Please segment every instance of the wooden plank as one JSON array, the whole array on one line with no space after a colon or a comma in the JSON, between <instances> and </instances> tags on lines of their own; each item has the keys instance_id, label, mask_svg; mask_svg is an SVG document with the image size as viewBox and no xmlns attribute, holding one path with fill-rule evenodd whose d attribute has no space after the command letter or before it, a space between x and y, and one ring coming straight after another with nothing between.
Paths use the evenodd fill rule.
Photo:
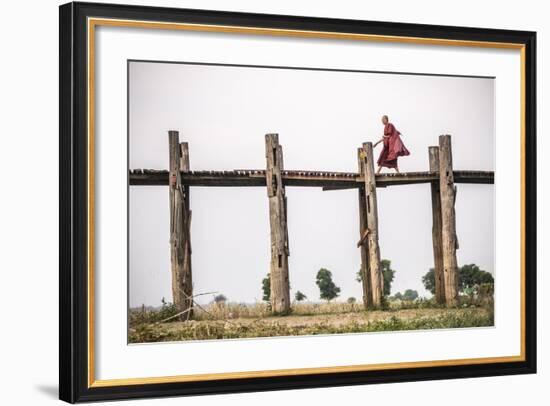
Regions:
<instances>
[{"instance_id":1,"label":"wooden plank","mask_svg":"<svg viewBox=\"0 0 550 406\"><path fill-rule=\"evenodd\" d=\"M171 269L172 279L172 290L173 302L178 312L182 312L180 319L182 320L186 319L190 316L192 305L192 287L190 275L191 271L190 266L186 266L186 263L190 265L188 237L187 236L188 224L186 224L187 210L185 206L185 198L181 181L181 174L180 161L181 155L179 141L179 133L176 131L169 131L169 181L170 226Z\"/></svg>"},{"instance_id":2,"label":"wooden plank","mask_svg":"<svg viewBox=\"0 0 550 406\"><path fill-rule=\"evenodd\" d=\"M360 270L363 298L363 302L365 309L369 309L373 307L371 287L371 279L368 254L368 233L369 233L367 221L367 208L365 188L363 187L358 188L359 215L360 249L361 265ZM364 173L363 152L363 148L358 148L358 165L359 173Z\"/></svg>"},{"instance_id":3,"label":"wooden plank","mask_svg":"<svg viewBox=\"0 0 550 406\"><path fill-rule=\"evenodd\" d=\"M456 231L455 204L456 189L454 183L454 179L452 167L452 158L451 139L450 135L443 135L439 137L439 161L441 208L442 230L442 245L445 291L445 298L447 306L454 306L458 304L458 269L456 251L457 244Z\"/></svg>"},{"instance_id":4,"label":"wooden plank","mask_svg":"<svg viewBox=\"0 0 550 406\"><path fill-rule=\"evenodd\" d=\"M285 187L281 173L284 167L282 149L278 142L278 134L266 134L265 138L266 154L266 163L265 180L269 202L271 245L270 279L271 295L271 308L273 313L278 314L287 314L290 310L290 294L288 260L289 255Z\"/></svg>"},{"instance_id":5,"label":"wooden plank","mask_svg":"<svg viewBox=\"0 0 550 406\"><path fill-rule=\"evenodd\" d=\"M266 187L265 170L253 170L225 171L190 171L181 173L181 183L188 186L221 187ZM288 186L320 187L326 190L332 190L355 189L360 187L364 184L364 180L359 173L347 173L308 171L285 171L282 173L283 185ZM430 183L439 179L437 173L427 172L409 172L397 174L390 173L376 175L376 187L382 187L395 186L411 184ZM168 185L168 171L162 170L132 170L129 174L129 181L131 186L157 186ZM483 184L494 184L494 171L454 171L454 183Z\"/></svg>"},{"instance_id":6,"label":"wooden plank","mask_svg":"<svg viewBox=\"0 0 550 406\"><path fill-rule=\"evenodd\" d=\"M432 181L431 186L432 216L432 233L434 264L435 292L436 303L443 304L445 303L445 290L443 266L442 237L441 203L440 188L439 181ZM439 175L439 147L435 146L429 148L429 164L430 172L437 172Z\"/></svg>"},{"instance_id":7,"label":"wooden plank","mask_svg":"<svg viewBox=\"0 0 550 406\"><path fill-rule=\"evenodd\" d=\"M368 243L367 247L370 273L372 301L372 305L375 309L381 307L383 295L383 284L378 233L378 223L377 202L376 185L373 152L373 147L371 141L363 144L361 158L362 156L365 197L366 205L367 223L369 231L367 238Z\"/></svg>"}]
</instances>

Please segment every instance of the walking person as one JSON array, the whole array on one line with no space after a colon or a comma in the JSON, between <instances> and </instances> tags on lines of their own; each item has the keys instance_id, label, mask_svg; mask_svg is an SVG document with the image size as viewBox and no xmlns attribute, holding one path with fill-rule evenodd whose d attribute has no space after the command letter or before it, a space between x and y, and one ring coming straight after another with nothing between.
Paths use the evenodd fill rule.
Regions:
<instances>
[{"instance_id":1,"label":"walking person","mask_svg":"<svg viewBox=\"0 0 550 406\"><path fill-rule=\"evenodd\" d=\"M398 157L410 155L410 153L403 143L400 137L401 134L389 120L387 114L382 117L382 122L384 125L384 134L382 139L375 143L373 147L376 147L379 143L383 142L383 148L380 154L377 162L378 166L377 174L381 172L382 167L393 168L399 174L398 161Z\"/></svg>"}]
</instances>

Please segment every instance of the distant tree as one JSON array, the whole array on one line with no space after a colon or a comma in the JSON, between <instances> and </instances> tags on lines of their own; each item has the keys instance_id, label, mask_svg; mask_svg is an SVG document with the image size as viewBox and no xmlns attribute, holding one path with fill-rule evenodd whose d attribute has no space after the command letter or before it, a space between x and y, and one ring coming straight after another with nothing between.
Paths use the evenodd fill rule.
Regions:
<instances>
[{"instance_id":1,"label":"distant tree","mask_svg":"<svg viewBox=\"0 0 550 406\"><path fill-rule=\"evenodd\" d=\"M270 302L271 287L270 282L270 273L268 273L264 279L262 281L262 287L263 295L262 300L266 302Z\"/></svg>"},{"instance_id":2,"label":"distant tree","mask_svg":"<svg viewBox=\"0 0 550 406\"><path fill-rule=\"evenodd\" d=\"M297 291L295 295L295 300L299 302L304 300L307 299L307 296L303 293L301 291Z\"/></svg>"},{"instance_id":3,"label":"distant tree","mask_svg":"<svg viewBox=\"0 0 550 406\"><path fill-rule=\"evenodd\" d=\"M459 273L459 291L464 292L467 290L473 289L477 287L482 284L494 284L494 279L492 275L488 272L481 270L477 265L473 264L469 264L461 266Z\"/></svg>"},{"instance_id":4,"label":"distant tree","mask_svg":"<svg viewBox=\"0 0 550 406\"><path fill-rule=\"evenodd\" d=\"M393 294L393 298L397 300L403 300L403 295L399 292L397 292L394 296Z\"/></svg>"},{"instance_id":5,"label":"distant tree","mask_svg":"<svg viewBox=\"0 0 550 406\"><path fill-rule=\"evenodd\" d=\"M347 299L347 303L352 304L356 303L356 298L354 297L350 297Z\"/></svg>"},{"instance_id":6,"label":"distant tree","mask_svg":"<svg viewBox=\"0 0 550 406\"><path fill-rule=\"evenodd\" d=\"M320 290L320 298L329 301L337 297L341 290L332 280L332 272L324 268L321 268L318 272L316 278L316 283Z\"/></svg>"},{"instance_id":7,"label":"distant tree","mask_svg":"<svg viewBox=\"0 0 550 406\"><path fill-rule=\"evenodd\" d=\"M391 269L391 261L386 259L382 259L381 262L382 271L384 283L383 291L385 296L389 296L391 289L391 285L394 279L395 274L395 270Z\"/></svg>"},{"instance_id":8,"label":"distant tree","mask_svg":"<svg viewBox=\"0 0 550 406\"><path fill-rule=\"evenodd\" d=\"M459 292L462 293L469 292L473 289L482 284L494 284L494 278L490 273L482 270L475 264L468 264L459 268L458 272L459 286ZM429 268L431 269L422 277L422 281L426 289L435 295L435 273L433 268Z\"/></svg>"},{"instance_id":9,"label":"distant tree","mask_svg":"<svg viewBox=\"0 0 550 406\"><path fill-rule=\"evenodd\" d=\"M408 289L403 293L402 299L403 297L403 300L412 301L414 301L417 297L418 299L418 293L416 290Z\"/></svg>"},{"instance_id":10,"label":"distant tree","mask_svg":"<svg viewBox=\"0 0 550 406\"><path fill-rule=\"evenodd\" d=\"M430 292L435 295L435 273L434 268L430 268L428 272L423 276L422 277L422 282L426 290Z\"/></svg>"},{"instance_id":11,"label":"distant tree","mask_svg":"<svg viewBox=\"0 0 550 406\"><path fill-rule=\"evenodd\" d=\"M391 261L386 259L382 259L381 262L382 273L384 282L384 295L387 296L391 293L391 285L394 279L395 274L395 270L391 269ZM356 275L356 282L362 282L362 274L360 269Z\"/></svg>"},{"instance_id":12,"label":"distant tree","mask_svg":"<svg viewBox=\"0 0 550 406\"><path fill-rule=\"evenodd\" d=\"M223 304L227 301L227 297L226 296L222 294L217 294L219 295L214 296L214 302L217 304Z\"/></svg>"}]
</instances>

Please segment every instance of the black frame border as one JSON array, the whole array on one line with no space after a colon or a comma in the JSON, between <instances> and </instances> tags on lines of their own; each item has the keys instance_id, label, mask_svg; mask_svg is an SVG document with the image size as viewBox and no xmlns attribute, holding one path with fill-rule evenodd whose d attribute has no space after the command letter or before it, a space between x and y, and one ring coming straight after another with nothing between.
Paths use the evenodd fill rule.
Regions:
<instances>
[{"instance_id":1,"label":"black frame border","mask_svg":"<svg viewBox=\"0 0 550 406\"><path fill-rule=\"evenodd\" d=\"M474 377L536 373L536 158L536 32L414 24L336 19L168 8L73 2L60 6L59 57L59 183L59 318L59 399L72 403L89 401L276 390ZM525 201L525 259L525 361L485 364L411 368L358 372L344 372L257 378L224 379L220 380L102 387L88 387L88 347L87 224L88 195L87 190L87 17L255 27L398 36L466 41L478 41L521 44L525 46L525 167L524 171Z\"/></svg>"}]
</instances>

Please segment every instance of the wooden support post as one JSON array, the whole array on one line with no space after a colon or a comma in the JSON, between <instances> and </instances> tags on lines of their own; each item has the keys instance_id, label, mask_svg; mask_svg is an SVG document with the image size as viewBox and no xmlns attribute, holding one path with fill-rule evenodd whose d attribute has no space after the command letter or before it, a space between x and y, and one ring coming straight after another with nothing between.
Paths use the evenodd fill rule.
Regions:
<instances>
[{"instance_id":1,"label":"wooden support post","mask_svg":"<svg viewBox=\"0 0 550 406\"><path fill-rule=\"evenodd\" d=\"M360 236L359 245L361 256L361 265L360 272L363 291L363 302L365 309L370 309L373 305L372 297L371 280L368 252L368 239L366 233L368 233L367 216L367 207L365 190L364 186L360 186L358 190L359 204L359 210ZM364 174L363 148L358 148L358 171L360 174Z\"/></svg>"},{"instance_id":2,"label":"wooden support post","mask_svg":"<svg viewBox=\"0 0 550 406\"><path fill-rule=\"evenodd\" d=\"M169 131L169 187L170 209L170 236L171 258L172 290L173 302L178 312L182 312L180 319L187 320L192 316L193 298L192 286L191 265L190 224L191 213L189 209L189 192L188 187L184 187L181 182L181 170L189 171L189 159L187 143L179 144L179 133L175 131Z\"/></svg>"},{"instance_id":3,"label":"wooden support post","mask_svg":"<svg viewBox=\"0 0 550 406\"><path fill-rule=\"evenodd\" d=\"M265 138L266 152L266 181L269 203L271 238L271 261L270 270L271 304L272 312L278 314L287 314L290 310L290 295L288 261L289 253L285 188L282 181L283 161L282 148L279 144L278 139L278 134L266 134Z\"/></svg>"},{"instance_id":4,"label":"wooden support post","mask_svg":"<svg viewBox=\"0 0 550 406\"><path fill-rule=\"evenodd\" d=\"M442 245L445 293L445 298L447 306L454 306L458 304L458 269L456 252L457 246L456 230L455 205L456 188L455 188L452 162L451 135L443 135L439 137L439 162L441 209L442 231Z\"/></svg>"},{"instance_id":5,"label":"wooden support post","mask_svg":"<svg viewBox=\"0 0 550 406\"><path fill-rule=\"evenodd\" d=\"M183 195L183 216L184 238L184 256L182 280L181 285L187 299L187 307L193 307L193 289L192 278L191 255L192 251L191 246L191 219L192 213L190 207L190 187L186 185L181 188ZM189 149L187 141L180 143L180 172L189 172L190 170ZM191 318L194 310L190 309L185 315L187 319Z\"/></svg>"},{"instance_id":6,"label":"wooden support post","mask_svg":"<svg viewBox=\"0 0 550 406\"><path fill-rule=\"evenodd\" d=\"M432 234L434 261L435 294L436 302L439 304L445 304L445 289L443 265L442 238L441 202L439 179L431 183L432 218ZM430 172L434 172L439 173L439 147L433 146L429 148L429 166Z\"/></svg>"},{"instance_id":7,"label":"wooden support post","mask_svg":"<svg viewBox=\"0 0 550 406\"><path fill-rule=\"evenodd\" d=\"M378 221L377 204L376 185L373 154L373 147L371 142L363 143L361 155L363 163L362 168L362 176L364 179L364 188L366 207L367 223L369 231L367 237L367 246L370 275L372 300L372 305L375 309L381 307L383 296L383 278L380 260L380 254L378 234Z\"/></svg>"}]
</instances>

